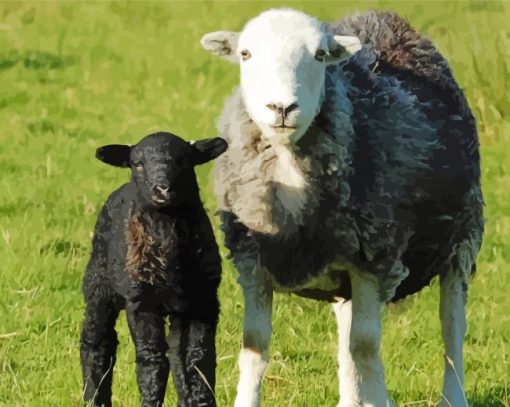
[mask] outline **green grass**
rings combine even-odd
[[[221,29],[239,29],[250,16],[282,2],[258,3],[210,2],[177,3],[0,3],[0,406],[57,406],[80,405],[81,387],[78,344],[83,308],[80,286],[90,247],[90,240],[96,213],[109,192],[128,178],[128,172],[106,167],[93,158],[95,148],[105,143],[131,143],[152,131],[165,129],[190,138],[203,138],[216,134],[214,125],[225,99],[238,80],[237,68],[202,51],[198,41],[205,32]],[[406,3],[385,1],[380,3],[304,2],[285,3],[324,19],[333,19],[357,10],[376,7],[398,11],[408,17],[413,25],[435,41],[450,63],[477,117],[482,146],[483,184],[486,201],[486,234],[468,305],[469,325],[465,349],[467,398],[474,406],[510,406],[509,354],[510,350],[510,244],[510,145],[508,141],[510,101],[510,4],[491,2]],[[335,321],[329,305],[286,295],[275,295],[272,358],[264,384],[265,406],[335,406],[337,398]],[[385,311],[383,353],[389,390],[400,405],[426,406],[438,401],[442,376],[442,349],[438,319],[438,282],[420,294]],[[222,311],[218,334],[217,398],[221,406],[233,404],[237,379],[236,360],[241,338],[242,299],[232,264],[225,260],[221,296]],[[123,314],[117,324],[121,343],[115,369],[114,400],[115,406],[137,406],[139,398],[135,380],[134,352]],[[202,195],[211,215],[215,206],[209,165],[199,171]],[[167,393],[168,406],[175,405],[175,392],[170,384]]]

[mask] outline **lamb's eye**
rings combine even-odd
[[[244,60],[245,61],[251,58],[251,54],[248,50],[244,50],[240,53],[242,60]]]
[[[142,172],[144,168],[143,164],[141,163],[137,163],[135,164],[135,168],[138,172]]]
[[[316,59],[321,62],[324,61],[325,58],[327,53],[324,50],[320,49],[316,51],[315,58]]]

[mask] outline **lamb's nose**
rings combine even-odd
[[[272,104],[267,104],[266,107],[271,110],[276,112],[284,117],[286,117],[290,112],[294,110],[298,107],[298,103],[293,103],[287,106],[285,106],[281,103],[277,104],[271,103]]]
[[[159,195],[166,196],[168,195],[169,187],[170,186],[162,184],[160,185],[156,185],[154,188],[154,192]]]

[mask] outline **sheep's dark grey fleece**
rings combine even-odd
[[[326,96],[320,112],[306,134],[293,147],[293,158],[305,176],[307,185],[304,191],[297,191],[273,181],[272,176],[276,154],[273,147],[264,145],[259,130],[247,115],[239,90],[228,100],[218,124],[220,135],[229,141],[229,152],[221,157],[216,164],[216,187],[227,245],[236,264],[255,261],[269,270],[277,288],[314,298],[332,301],[334,297],[351,298],[350,280],[344,266],[348,262],[379,277],[382,301],[397,300],[421,289],[435,276],[458,264],[462,255],[475,258],[480,246],[483,229],[478,143],[475,121],[446,61],[429,40],[420,37],[405,20],[389,12],[369,12],[326,25],[334,34],[359,36],[364,48],[342,65],[328,67],[326,77]],[[303,209],[297,212],[287,211],[281,202],[290,198],[304,202]],[[330,282],[326,287],[308,287],[308,283],[325,271]],[[241,276],[241,283],[250,278]]]
[[[112,165],[132,168],[132,179],[109,196],[99,215],[95,230],[91,257],[84,277],[83,288],[86,304],[85,320],[81,337],[81,359],[84,384],[84,398],[96,405],[111,406],[111,384],[117,344],[117,336],[114,328],[120,309],[125,309],[131,334],[136,347],[137,378],[143,406],[162,406],[168,377],[171,368],[180,406],[215,405],[213,390],[215,385],[215,334],[219,310],[217,291],[221,275],[221,261],[209,219],[201,203],[193,166],[213,159],[226,149],[226,142],[219,138],[200,141],[193,145],[169,133],[157,133],[148,136],[135,146],[111,145],[98,149],[97,158]],[[167,315],[171,316],[169,343],[165,342],[165,319]],[[170,364],[166,354],[169,349]]]

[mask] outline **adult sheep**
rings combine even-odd
[[[327,25],[291,8],[266,11],[246,24],[242,32],[212,32],[201,38],[204,48],[231,61],[240,62],[241,84],[227,103],[218,125],[221,134],[229,143],[229,150],[216,164],[216,185],[226,242],[239,271],[245,299],[244,343],[239,359],[240,375],[235,406],[259,406],[262,378],[268,362],[273,291],[284,291],[332,302],[339,329],[339,352],[340,406],[385,406],[390,404],[380,357],[381,305],[421,290],[436,274],[440,276],[440,319],[445,348],[445,370],[442,406],[464,406],[462,347],[466,327],[464,310],[469,278],[473,271],[483,232],[478,143],[475,121],[447,63],[430,41],[423,38],[396,14],[374,11]]]

